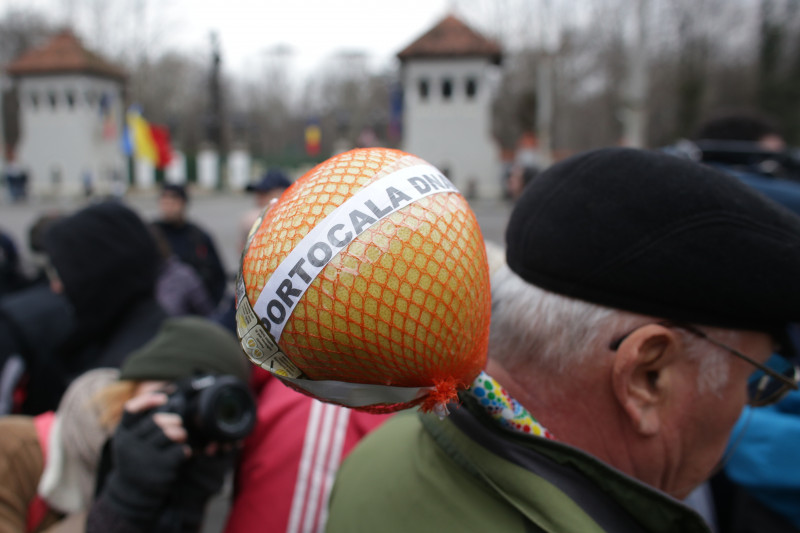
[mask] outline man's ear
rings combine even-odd
[[[670,380],[666,378],[677,344],[678,338],[674,331],[657,324],[650,324],[636,330],[623,340],[616,352],[612,368],[612,382],[615,395],[621,407],[628,417],[634,430],[645,436],[657,435],[662,423],[663,410]]]

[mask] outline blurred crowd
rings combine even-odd
[[[225,531],[425,531],[474,530],[496,523],[501,531],[710,531],[728,533],[800,531],[800,460],[792,448],[800,432],[796,340],[800,289],[794,277],[800,264],[800,179],[780,130],[760,116],[737,114],[708,121],[691,138],[657,150],[606,149],[582,154],[548,168],[518,164],[508,175],[509,196],[515,201],[505,249],[488,248],[492,275],[493,313],[488,366],[447,421],[432,415],[373,415],[310,399],[246,361],[236,336],[235,301],[212,231],[188,217],[189,187],[164,184],[158,199],[158,218],[146,221],[120,198],[92,203],[73,212],[44,212],[29,229],[27,247],[36,269],[22,268],[20,243],[0,232],[0,533],[46,531],[192,532],[203,530],[211,503],[220,498],[226,513]],[[255,204],[238,222],[242,248],[256,218],[293,183],[282,170],[272,169],[247,188]],[[737,366],[725,366],[719,387],[703,374],[689,388],[687,374],[719,367],[696,361],[714,350],[735,354]],[[678,219],[687,222],[670,233],[658,233]],[[754,383],[751,363],[761,372]],[[25,196],[15,187],[14,201]]]

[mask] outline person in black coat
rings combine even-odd
[[[226,272],[211,236],[196,224],[187,220],[186,213],[188,201],[188,194],[186,188],[181,185],[168,184],[163,187],[159,200],[159,208],[162,216],[153,223],[163,234],[167,240],[173,252],[185,263],[191,266],[198,273],[207,289],[214,305],[218,305],[225,293],[228,281]]]
[[[90,369],[101,367],[120,367],[128,354],[150,340],[156,333],[167,315],[155,299],[155,288],[161,260],[154,240],[147,226],[135,212],[119,202],[107,202],[90,206],[60,220],[48,229],[43,239],[43,247],[49,261],[48,272],[52,291],[65,296],[73,311],[74,323],[66,339],[48,355],[26,360],[28,379],[22,413],[35,414],[54,409],[69,383],[77,376]],[[47,327],[44,323],[39,329],[44,336]]]

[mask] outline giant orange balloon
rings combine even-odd
[[[397,150],[372,148],[353,150],[331,158],[300,177],[255,224],[243,255],[237,290],[237,323],[242,346],[252,362],[274,373],[291,386],[320,399],[374,412],[387,412],[422,403],[423,409],[434,409],[453,399],[459,388],[466,388],[485,366],[490,316],[490,291],[486,252],[478,223],[467,201],[437,169],[415,156]]]

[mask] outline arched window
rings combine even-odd
[[[451,100],[453,93],[453,84],[452,79],[448,78],[444,78],[442,81],[441,91],[442,89],[442,96],[444,100]]]
[[[474,99],[477,94],[478,87],[478,83],[476,78],[472,77],[467,77],[466,82],[465,91],[468,99]]]
[[[418,83],[419,95],[421,100],[427,100],[429,95],[429,82],[427,78],[421,78]]]

